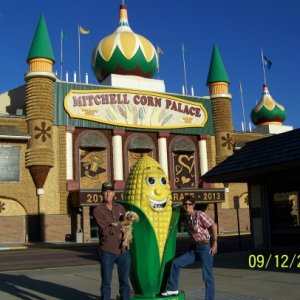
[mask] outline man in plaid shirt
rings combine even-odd
[[[205,212],[200,210],[198,211],[194,209],[195,205],[195,198],[188,196],[183,200],[183,209],[185,213],[188,232],[193,243],[189,251],[179,257],[174,259],[171,266],[170,274],[167,285],[167,291],[161,294],[164,296],[178,295],[178,290],[180,269],[193,263],[197,260],[200,260],[202,264],[202,275],[205,286],[205,300],[215,300],[215,287],[213,273],[213,257],[217,252],[217,226],[214,222]]]

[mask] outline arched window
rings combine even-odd
[[[136,135],[128,139],[127,146],[127,168],[126,173],[128,174],[133,165],[135,165],[138,160],[144,155],[148,155],[152,157],[154,156],[154,146],[153,142],[149,136],[142,134],[140,135]]]
[[[194,188],[197,186],[196,169],[195,171],[196,162],[195,164],[196,156],[196,146],[190,138],[183,137],[185,138],[176,138],[172,144],[171,142],[172,156],[172,163],[174,171],[171,175],[175,187],[179,188],[183,187],[184,188],[190,187]]]
[[[91,189],[95,188],[100,189],[103,182],[108,181],[108,151],[109,145],[107,139],[103,136],[96,133],[89,133],[82,136],[79,141],[79,157],[80,185],[80,189]]]

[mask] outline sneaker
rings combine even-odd
[[[164,296],[178,295],[179,294],[178,290],[174,291],[167,291],[162,293],[161,295]]]

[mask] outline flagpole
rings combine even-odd
[[[63,32],[61,29],[61,53],[60,68],[60,80],[62,80],[63,64]]]
[[[263,50],[261,47],[261,56],[263,69],[264,83],[264,85],[267,85],[266,78],[265,66],[264,59]]]
[[[160,77],[159,72],[160,74],[160,70],[159,55],[160,53],[158,45],[157,44],[157,49],[156,47],[157,53],[157,69],[158,75],[157,73],[158,80],[160,78],[159,75]]]
[[[185,90],[185,94],[187,94],[187,85],[186,72],[186,68],[185,57],[184,53],[185,51],[183,41],[182,44],[182,51],[183,59],[184,75],[184,82]]]
[[[80,50],[81,52],[80,45],[80,26],[78,23],[78,74],[79,82],[81,82],[81,68],[80,55],[81,57]]]
[[[243,126],[246,132],[247,130],[247,129],[245,117],[244,102],[243,95],[243,91],[241,81],[239,82],[240,88],[241,100],[242,108],[243,118],[243,122],[241,123],[245,124]]]

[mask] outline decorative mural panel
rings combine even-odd
[[[225,133],[227,134],[221,137],[222,143],[222,147],[225,148],[226,146],[227,150],[233,150],[235,145],[235,142],[231,134],[229,133]]]
[[[140,158],[146,155],[150,155],[148,156],[153,157],[153,152],[152,150],[146,151],[140,151],[138,150],[134,151],[130,151],[129,149],[128,154],[128,166],[129,172],[131,169],[137,162]]]
[[[20,148],[18,147],[0,147],[0,181],[19,181],[20,175]]]
[[[195,158],[194,153],[173,153],[174,169],[174,174],[175,178],[174,179],[176,188],[177,187],[196,187],[195,166]]]
[[[42,142],[46,142],[47,139],[51,138],[51,125],[47,125],[46,122],[42,121],[40,125],[41,126],[34,126],[34,138],[37,139],[41,139]]]
[[[106,149],[98,150],[100,149],[79,149],[80,157],[80,189],[91,189],[95,188],[100,189],[103,182],[107,181],[107,153]]]

